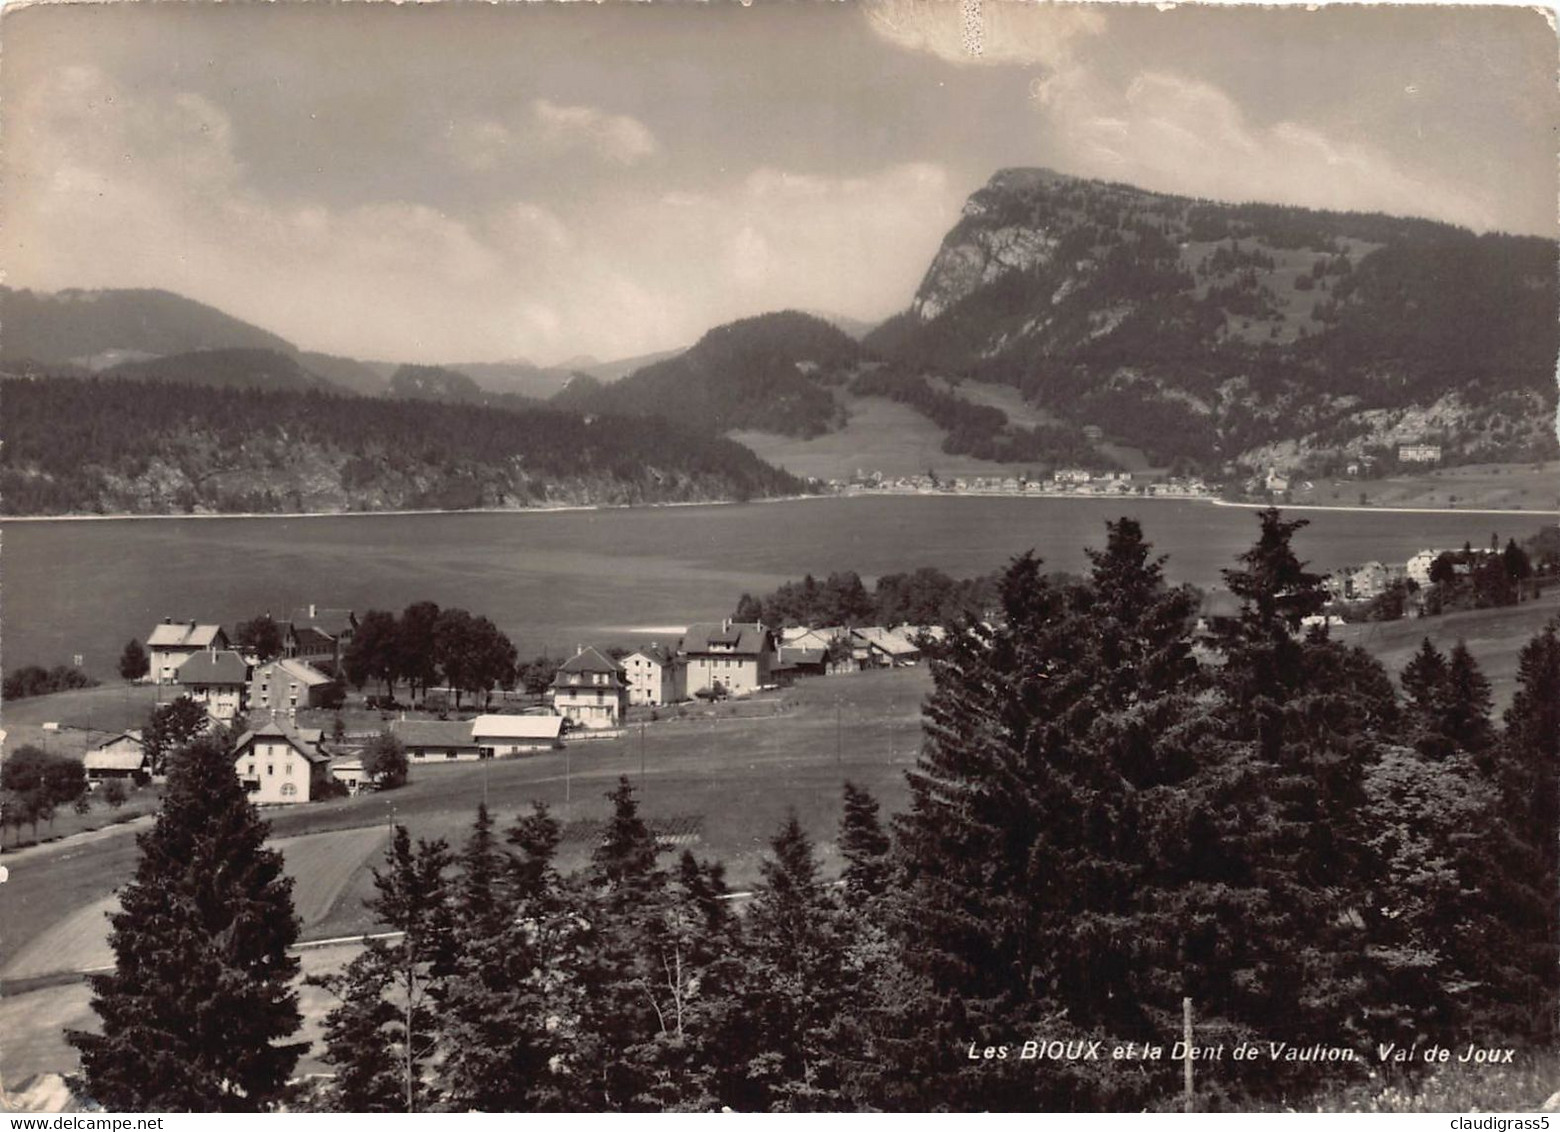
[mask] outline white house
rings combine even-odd
[[[148,680],[155,684],[164,685],[178,682],[178,673],[181,666],[198,652],[214,649],[223,650],[229,648],[229,641],[219,624],[200,624],[193,620],[186,622],[175,622],[165,618],[148,636],[146,645],[149,661]]]
[[[291,804],[304,803],[318,797],[329,778],[329,758],[322,749],[323,733],[317,729],[295,729],[273,720],[241,735],[234,748],[235,770],[253,801],[259,804]]]
[[[480,757],[488,758],[519,754],[554,748],[561,745],[562,729],[565,719],[558,715],[509,715],[489,714],[479,716],[471,723],[471,735],[478,747]]]
[[[1441,552],[1429,549],[1420,551],[1408,560],[1405,569],[1407,576],[1423,588],[1430,586],[1430,568]]]
[[[671,649],[653,644],[625,655],[619,663],[628,683],[628,701],[630,705],[644,705],[661,706],[686,699],[686,668],[681,658]]]
[[[474,736],[472,723],[468,721],[400,720],[389,723],[390,730],[403,744],[410,763],[457,761],[470,761],[481,757],[492,757],[491,753],[483,756],[481,745]]]
[[[683,655],[687,664],[687,690],[690,695],[720,687],[729,695],[746,695],[772,683],[772,672],[778,658],[773,633],[761,623],[734,623],[728,620],[718,624],[701,624],[690,626],[684,638]]]
[[[211,718],[221,723],[229,723],[247,711],[250,675],[251,669],[246,659],[233,650],[208,649],[191,656],[178,668],[178,681],[192,699],[203,706]]]
[[[593,648],[582,648],[558,668],[550,694],[556,713],[584,727],[597,728],[613,727],[622,723],[629,701],[629,686],[622,667]]]

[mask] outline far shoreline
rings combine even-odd
[[[1262,510],[1274,507],[1282,511],[1396,514],[1560,517],[1560,510],[1511,508],[1427,507],[1233,501],[1206,496],[1174,495],[1101,495],[1039,492],[905,491],[858,490],[845,492],[777,496],[743,500],[730,499],[612,504],[569,504],[529,507],[491,507],[456,509],[401,509],[361,511],[142,513],[38,515],[0,515],[0,525],[14,523],[151,521],[174,520],[270,520],[479,515],[525,515],[769,504],[830,499],[895,498],[1015,499],[1120,503],[1193,503],[1233,509]]]

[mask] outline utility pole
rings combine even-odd
[[[639,730],[640,779],[642,784],[645,772],[645,723],[641,719]]]
[[[837,766],[842,766],[842,703],[837,696],[836,703],[836,744]]]

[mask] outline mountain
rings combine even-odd
[[[132,382],[110,378],[10,377],[0,383],[6,416],[6,443],[0,447],[0,497],[8,514],[333,511],[490,508],[742,499],[801,491],[802,484],[735,443],[658,420],[575,414],[534,407],[517,410],[463,404],[341,396],[325,392]]]
[[[156,356],[222,348],[262,349],[291,354],[297,351],[288,341],[211,307],[162,290],[64,290],[53,294],[0,287],[0,361],[27,359],[46,365],[68,364],[88,369],[106,368],[98,361],[106,355],[108,363],[141,360]]]
[[[1096,426],[1110,439],[1140,447],[1156,460],[1316,468],[1362,454],[1395,455],[1396,444],[1415,439],[1441,443],[1450,461],[1529,459],[1555,455],[1557,322],[1556,243],[1542,238],[1475,233],[1429,220],[1189,199],[1032,169],[1002,170],[972,196],[935,256],[909,308],[868,335],[863,345],[920,378],[1013,386],[1029,402],[1074,428]]]
[[[452,402],[479,403],[484,399],[482,388],[467,374],[443,367],[418,365],[402,365],[391,375],[388,393],[391,397]]]
[[[298,359],[305,368],[337,387],[363,395],[383,395],[387,389],[387,376],[370,365],[352,358],[309,351],[299,352]]]
[[[335,388],[329,382],[303,366],[295,356],[269,349],[251,348],[227,348],[202,350],[122,363],[101,371],[104,380],[156,381],[216,387],[280,390],[327,390]]]
[[[687,346],[675,349],[655,352],[617,360],[572,367],[570,373],[582,373],[604,382],[613,382],[638,370],[647,366],[679,356],[686,352]]]
[[[865,359],[860,346],[837,328],[816,317],[792,310],[745,319],[710,330],[687,352],[644,367],[608,385],[576,379],[552,403],[585,411],[671,417],[708,432],[755,428],[791,436],[815,436],[840,424],[842,413],[831,388],[846,383]]]

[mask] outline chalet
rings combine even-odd
[[[248,694],[249,705],[256,711],[275,711],[292,713],[300,709],[322,708],[333,684],[332,679],[302,660],[283,658],[254,668]]]
[[[284,657],[304,660],[317,665],[334,668],[339,666],[354,637],[358,623],[353,610],[325,609],[312,604],[292,612],[289,620],[282,625]]]
[[[654,644],[627,654],[619,662],[627,680],[630,705],[662,706],[686,699],[686,665],[673,649]]]
[[[470,725],[472,738],[478,744],[480,757],[487,758],[519,754],[558,747],[561,743],[564,718],[558,715],[509,715],[490,714],[478,716]]]
[[[220,625],[199,623],[195,621],[180,622],[164,619],[148,636],[146,644],[149,661],[148,680],[154,684],[165,685],[177,683],[180,666],[198,652],[211,649],[225,650],[230,647],[230,643]]]
[[[780,631],[779,645],[788,649],[826,650],[837,641],[848,638],[849,630],[842,627],[811,628],[807,627],[788,627]]]
[[[236,651],[214,648],[197,653],[185,661],[178,670],[178,682],[189,696],[204,707],[211,718],[221,723],[229,723],[247,711],[251,669],[246,659]]]
[[[580,648],[575,656],[564,662],[557,671],[550,694],[555,713],[585,728],[613,727],[622,724],[629,702],[629,685],[621,666],[593,648]]]
[[[410,763],[461,761],[469,761],[492,756],[491,750],[484,756],[481,747],[474,735],[471,721],[401,720],[389,723],[390,730],[402,743]]]
[[[83,763],[88,781],[94,783],[114,779],[128,779],[140,785],[150,780],[151,772],[150,760],[141,732],[137,729],[118,734],[84,754]]]
[[[920,649],[899,631],[877,627],[866,627],[852,630],[851,641],[853,652],[858,654],[863,667],[902,667],[915,664],[920,658]]]
[[[690,626],[684,638],[683,655],[687,664],[687,690],[690,695],[716,690],[717,685],[729,695],[746,695],[772,683],[772,671],[777,658],[773,633],[761,623],[737,623],[728,621]]]
[[[779,682],[784,683],[797,677],[820,676],[827,674],[829,670],[828,654],[826,650],[813,648],[798,648],[782,645],[777,649],[777,659],[773,672]]]
[[[259,804],[298,804],[319,798],[330,780],[329,759],[322,746],[322,733],[317,729],[296,729],[273,719],[267,723],[252,729],[240,737],[234,748],[235,771],[253,801]]]
[[[1380,562],[1373,561],[1344,571],[1344,582],[1345,596],[1350,600],[1370,600],[1384,593],[1392,581],[1394,571]]]

